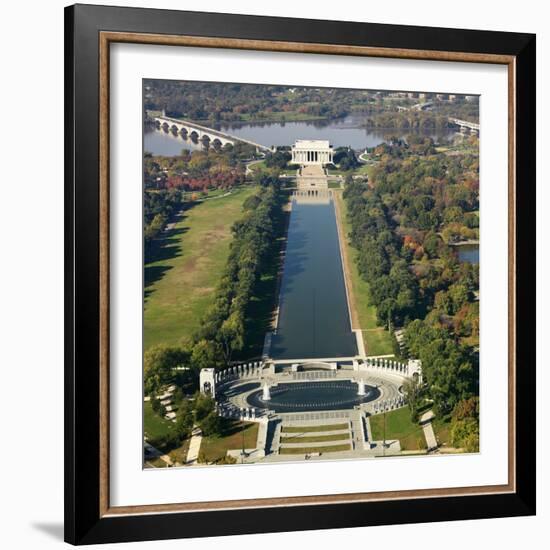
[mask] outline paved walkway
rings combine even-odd
[[[432,410],[429,410],[422,415],[420,421],[422,425],[423,430],[427,445],[428,451],[433,450],[438,448],[437,439],[436,439],[432,424],[432,420],[435,416]]]
[[[323,168],[321,165],[306,165],[301,167],[301,171],[296,180],[298,189],[328,189],[328,182],[327,177]]]
[[[202,434],[194,434],[191,438],[187,456],[186,464],[189,465],[196,464],[198,457],[202,440]]]
[[[247,163],[246,164],[246,168],[245,173],[246,175],[253,174],[254,172],[253,168],[251,167],[262,162],[266,159],[262,158],[260,159],[254,160]]]

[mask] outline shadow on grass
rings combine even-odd
[[[240,421],[231,419],[223,419],[222,428],[221,432],[220,437],[229,437],[238,433],[249,427],[247,426],[243,426]]]
[[[166,229],[162,232],[161,236],[144,247],[144,303],[153,292],[152,285],[162,279],[165,275],[174,266],[168,265],[158,265],[158,262],[164,262],[169,261],[182,254],[182,248],[181,243],[183,236],[189,231],[189,227],[173,227],[185,219],[188,211],[196,205],[196,202],[184,203],[179,211],[168,223],[173,229]]]

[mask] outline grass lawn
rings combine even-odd
[[[250,170],[255,173],[260,172],[264,172],[268,170],[268,169],[264,160],[249,165]],[[299,165],[293,165],[291,164],[281,170],[281,175],[291,176],[295,176]]]
[[[218,197],[227,193],[228,191],[227,189],[215,188],[213,189],[208,189],[206,196],[209,199],[213,198]]]
[[[367,353],[367,355],[375,356],[380,355],[389,355],[394,353],[392,338],[391,334],[381,327],[380,328],[363,331],[363,338]]]
[[[168,454],[174,463],[185,464],[190,444],[190,438],[184,440],[181,446],[175,449],[171,450]]]
[[[144,432],[148,439],[152,440],[167,434],[174,428],[174,423],[159,416],[153,411],[150,400],[144,403]]]
[[[164,468],[168,467],[168,464],[163,460],[159,458],[157,458],[150,460],[146,461],[145,465],[146,467],[159,468]]]
[[[361,164],[358,168],[354,170],[354,175],[360,175],[364,176],[367,175],[368,177],[370,170],[370,164]]]
[[[334,445],[328,446],[310,447],[294,448],[284,447],[279,449],[279,454],[304,454],[319,453],[338,452],[347,451],[351,450],[351,446],[348,443],[343,445]]]
[[[345,248],[343,255],[346,263],[346,273],[348,282],[351,287],[350,291],[353,325],[354,329],[362,328],[367,355],[388,355],[393,354],[393,342],[390,333],[377,325],[376,312],[375,306],[371,304],[369,284],[360,276],[356,262],[357,251],[351,245],[348,238],[351,228],[347,215],[346,204],[340,192],[334,193],[337,205]]]
[[[340,189],[341,187],[341,182],[339,181],[329,181],[328,184],[328,188],[331,189]]]
[[[279,440],[283,443],[308,443],[325,442],[334,441],[349,440],[349,432],[344,433],[331,435],[305,436],[283,437]]]
[[[207,462],[214,462],[226,456],[228,450],[242,449],[243,443],[243,432],[244,434],[244,448],[254,448],[256,447],[259,424],[257,423],[239,422],[227,419],[221,419],[224,423],[224,435],[217,437],[203,437],[200,450],[201,454],[204,453],[204,457]]]
[[[144,275],[145,293],[144,316],[144,349],[159,343],[175,345],[188,339],[198,327],[201,315],[212,303],[215,290],[226,262],[232,237],[230,229],[233,223],[242,216],[242,203],[255,192],[256,187],[245,187],[236,190],[229,196],[194,204],[179,217],[173,229],[165,232],[150,255],[150,260],[145,266]]]
[[[283,426],[282,430],[283,434],[288,433],[300,433],[321,432],[326,431],[349,430],[349,423],[341,423],[339,424],[316,425],[314,426]]]
[[[328,169],[327,172],[329,176],[333,176],[340,175],[345,177],[349,175],[356,176],[362,176],[369,175],[369,170],[370,164],[362,163],[354,169],[348,170],[343,170],[339,168],[333,169]]]
[[[386,440],[399,439],[402,450],[420,450],[424,449],[424,438],[423,431],[420,425],[412,422],[410,418],[410,411],[408,407],[405,407],[386,413]],[[380,414],[370,417],[370,424],[372,432],[372,436],[374,440],[381,441],[384,439],[384,414]],[[423,444],[419,447],[419,439]]]
[[[327,173],[329,177],[332,176],[344,176],[344,177],[348,175],[353,174],[353,171],[346,170],[342,170],[338,168],[330,168],[332,169],[327,169]]]
[[[249,166],[249,167],[252,172],[263,171],[266,169],[265,162],[264,160],[260,160],[262,161],[255,162]]]

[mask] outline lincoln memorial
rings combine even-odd
[[[333,150],[328,140],[297,140],[292,147],[292,163],[304,165],[323,165],[333,163]]]

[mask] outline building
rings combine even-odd
[[[322,165],[333,163],[333,149],[328,140],[297,140],[292,147],[292,163],[303,165]]]

